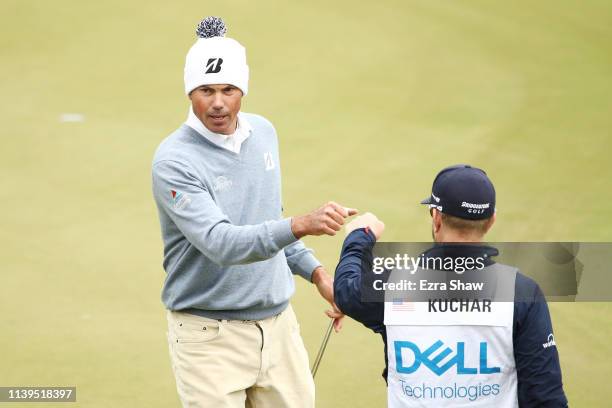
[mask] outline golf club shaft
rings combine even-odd
[[[323,341],[316,357],[311,371],[314,378],[318,369],[319,365],[321,361],[333,329],[334,319],[332,318],[330,322],[324,337]]]

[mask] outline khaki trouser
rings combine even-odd
[[[168,311],[168,337],[171,360],[179,396],[184,407],[210,407],[214,408],[231,407],[276,408],[291,407],[314,407],[314,384],[309,368],[308,356],[299,332],[299,326],[292,308],[288,306],[286,310],[277,316],[257,321],[215,320],[185,313]]]

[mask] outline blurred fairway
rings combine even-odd
[[[179,407],[169,362],[160,292],[164,277],[160,233],[150,189],[150,160],[158,143],[185,120],[188,104],[183,92],[182,72],[185,53],[194,41],[194,27],[204,15],[222,15],[229,27],[229,35],[246,45],[252,75],[250,91],[242,110],[263,114],[274,123],[280,136],[285,210],[288,215],[306,212],[329,200],[377,213],[387,224],[386,241],[424,241],[430,238],[428,214],[417,202],[428,194],[436,171],[449,164],[467,162],[487,169],[498,190],[498,221],[489,239],[500,241],[612,241],[612,3],[608,1],[391,1],[369,2],[281,1],[183,2],[109,0],[102,2],[2,0],[0,7],[0,88],[2,92],[0,154],[0,247],[2,278],[0,289],[0,385],[77,385],[78,407]],[[567,394],[573,407],[604,407],[611,401],[612,304],[556,304],[551,305]],[[385,405],[382,340],[358,324],[348,321],[341,335],[333,335],[316,379],[318,407],[379,407]],[[313,360],[327,324],[322,312],[325,306],[310,286],[300,280],[294,302],[308,351]],[[343,237],[306,239],[331,272],[334,268]],[[86,119],[81,123],[61,123],[62,113],[81,113]]]

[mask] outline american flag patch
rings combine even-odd
[[[394,301],[393,299],[391,310],[394,311],[413,311],[415,310],[415,306],[413,302],[405,302],[401,299],[395,299]]]

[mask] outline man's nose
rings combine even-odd
[[[224,105],[223,98],[221,94],[222,93],[216,93],[214,96],[212,107],[217,110],[223,109]]]

